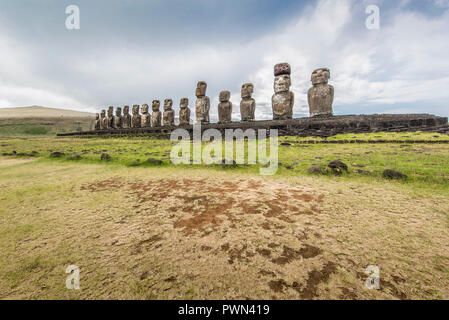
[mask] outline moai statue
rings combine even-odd
[[[190,110],[188,107],[188,102],[189,104],[188,98],[181,98],[180,103],[179,122],[180,125],[189,125],[190,123]]]
[[[218,105],[218,109],[219,123],[224,123],[231,122],[232,120],[232,102],[229,101],[230,97],[230,92],[228,91],[221,91],[219,95],[219,99],[220,103]]]
[[[100,130],[101,128],[101,122],[99,113],[96,113],[95,125],[94,129],[95,127],[95,130]]]
[[[274,89],[275,93],[272,97],[272,104],[273,118],[274,120],[291,119],[293,114],[294,96],[293,92],[290,91],[291,81],[290,75],[291,71],[289,63],[281,63],[275,65],[274,70]]]
[[[140,106],[138,105],[133,105],[132,112],[131,126],[134,128],[140,128],[141,126],[141,116],[139,113]]]
[[[105,110],[101,110],[100,117],[100,129],[103,130],[107,129],[107,123],[106,112]]]
[[[121,113],[121,109],[122,108],[118,107],[116,108],[116,112],[114,120],[114,127],[117,128],[122,128],[123,121]]]
[[[325,117],[333,115],[332,105],[334,96],[334,88],[332,85],[328,85],[328,80],[330,77],[330,73],[329,69],[325,68],[321,68],[314,70],[311,76],[311,80],[313,87],[309,89],[308,94],[308,101],[309,107],[310,117],[319,116]]]
[[[143,104],[142,107],[141,125],[141,127],[150,127],[151,125],[151,116],[149,112],[149,108],[148,104]]]
[[[151,123],[151,127],[160,127],[161,125],[161,113],[159,109],[160,105],[160,101],[158,100],[153,100],[152,103],[152,108]]]
[[[255,99],[251,98],[253,91],[254,87],[252,83],[246,83],[242,85],[241,92],[241,96],[242,100],[240,104],[241,120],[242,121],[254,121],[255,119],[255,110],[256,104]]]
[[[172,108],[173,103],[172,99],[165,99],[164,102],[163,122],[163,125],[166,126],[172,126],[174,125],[174,121],[175,115],[174,111]]]
[[[131,115],[129,113],[129,106],[124,106],[123,110],[122,125],[123,128],[130,128],[131,126]]]
[[[210,98],[206,95],[207,83],[203,81],[199,81],[197,84],[196,93],[197,100],[196,101],[196,109],[195,107],[196,118],[197,122],[204,123],[209,123]]]
[[[107,128],[110,129],[114,128],[115,120],[115,118],[113,114],[113,106],[111,106],[108,108],[107,115]]]

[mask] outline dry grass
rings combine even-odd
[[[205,169],[187,170],[172,168],[127,168],[122,166],[33,161],[18,159],[0,159],[0,298],[101,299],[111,298],[176,299],[412,299],[449,298],[449,204],[446,197],[439,195],[421,195],[409,187],[397,183],[378,181],[352,181],[306,176],[288,176],[262,177],[249,173]],[[70,263],[81,267],[81,291],[65,289],[65,269]],[[380,266],[381,290],[365,289],[365,268],[369,265]]]

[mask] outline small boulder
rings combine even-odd
[[[333,173],[337,175],[341,175],[343,171],[349,172],[348,171],[348,167],[345,163],[340,160],[333,160],[335,161],[331,161],[328,165],[329,168],[331,168],[332,172]]]
[[[317,165],[314,165],[308,168],[308,172],[314,174],[323,174],[324,172],[323,168],[321,168],[321,167]]]
[[[68,158],[66,159],[71,160],[78,160],[82,159],[81,155],[77,154],[74,154],[66,157]]]
[[[101,156],[101,160],[104,161],[109,161],[111,160],[111,156],[110,155],[106,153],[102,153]]]
[[[387,179],[407,179],[407,175],[404,174],[394,170],[389,169],[385,169],[387,170],[384,170],[382,176]]]
[[[147,164],[148,163],[156,165],[160,165],[162,164],[162,160],[152,158],[148,158],[147,160]]]
[[[65,154],[61,152],[52,152],[50,155],[50,157],[54,158],[63,157],[65,156]]]

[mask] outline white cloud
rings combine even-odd
[[[173,98],[176,107],[180,98],[185,96],[189,98],[191,108],[194,113],[194,91],[197,80],[206,80],[208,84],[208,94],[211,98],[211,117],[216,118],[217,113],[218,95],[221,90],[230,90],[235,119],[239,119],[240,85],[246,82],[253,82],[255,86],[254,96],[257,102],[257,119],[271,118],[271,97],[273,93],[273,65],[279,62],[289,62],[292,67],[292,90],[295,94],[295,113],[306,115],[308,111],[306,93],[310,86],[310,74],[317,67],[328,67],[332,70],[330,83],[335,87],[334,111],[351,106],[352,113],[365,113],[363,107],[371,106],[380,112],[397,109],[394,104],[408,105],[417,109],[423,105],[444,106],[449,98],[449,68],[447,32],[449,28],[449,10],[438,16],[430,17],[396,8],[386,16],[381,6],[381,30],[366,30],[364,4],[353,0],[320,0],[307,7],[283,27],[247,43],[202,43],[200,38],[189,46],[173,46],[155,49],[148,44],[131,47],[100,43],[94,48],[83,48],[76,52],[64,51],[43,55],[44,49],[11,40],[5,32],[6,28],[0,28],[0,102],[3,106],[41,105],[82,109],[90,111],[96,106],[151,103],[153,99]],[[51,72],[45,69],[45,63],[52,65]],[[436,1],[435,5],[442,5],[447,1]]]

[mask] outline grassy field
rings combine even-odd
[[[258,165],[241,165],[224,169],[219,165],[174,166],[168,161],[172,142],[148,138],[101,138],[87,139],[71,138],[0,138],[0,153],[14,154],[0,158],[0,298],[53,299],[104,299],[108,298],[153,299],[409,299],[449,299],[449,293],[449,144],[301,144],[302,138],[282,137],[279,152],[280,168],[275,176],[259,176]],[[326,166],[329,161],[340,159],[349,165],[349,172],[340,176],[311,174],[306,169],[312,165]],[[426,133],[388,134],[376,133],[356,139],[425,140],[448,138]],[[72,263],[80,267],[81,290],[67,290],[65,268]],[[370,290],[365,287],[367,265],[377,265],[380,269],[380,290]],[[381,173],[386,167],[408,174],[408,180],[393,181],[382,178]],[[147,163],[146,158],[160,159],[164,164],[157,166]],[[50,152],[65,152],[63,158],[50,158]],[[109,153],[110,161],[99,160],[102,153]],[[352,139],[352,134],[332,139]]]

